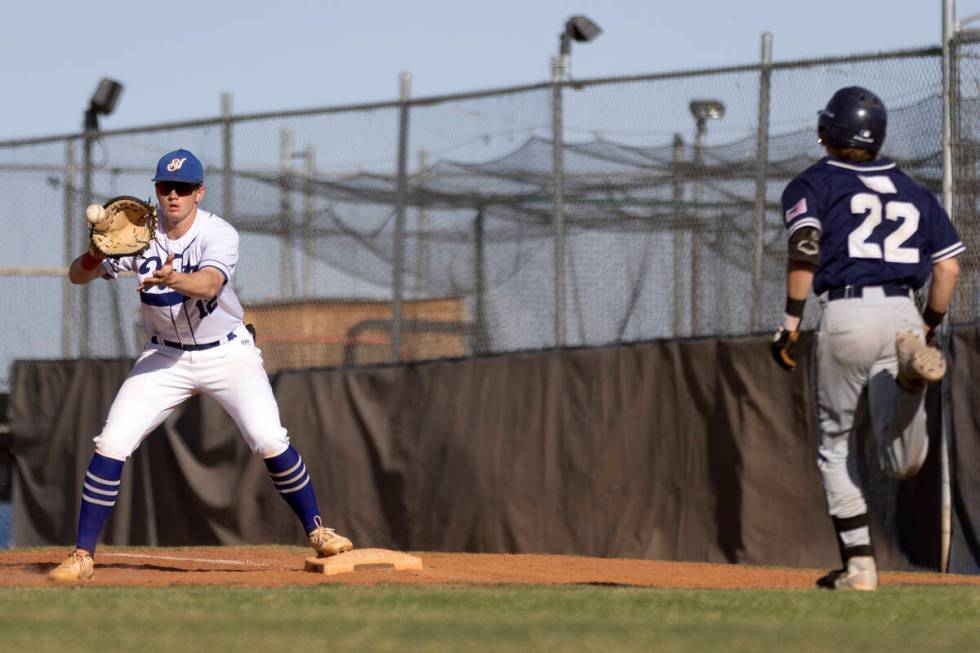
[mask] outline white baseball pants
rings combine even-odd
[[[235,421],[250,449],[265,458],[281,454],[288,446],[289,440],[280,420],[279,411],[262,360],[261,352],[243,325],[234,331],[236,338],[219,346],[199,351],[185,351],[162,344],[147,344],[115,397],[102,432],[94,439],[97,453],[119,460],[127,459],[148,434],[161,424],[176,407],[194,394],[203,393],[213,396]]]

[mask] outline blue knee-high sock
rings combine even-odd
[[[97,542],[102,529],[112,510],[119,492],[121,474],[124,462],[94,453],[84,479],[76,547],[94,554]]]
[[[317,520],[319,516],[319,509],[311,480],[301,457],[291,444],[285,451],[277,456],[264,460],[270,475],[277,490],[295,513],[302,523],[306,533],[313,531],[317,526]]]

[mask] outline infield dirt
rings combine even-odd
[[[355,572],[330,577],[305,571],[304,562],[310,551],[297,547],[259,546],[255,547],[206,547],[180,548],[104,547],[96,555],[96,578],[85,585],[152,587],[183,585],[228,585],[265,587],[324,584],[485,585],[520,584],[549,585],[574,584],[645,587],[719,589],[810,589],[825,570],[795,569],[738,565],[596,558],[561,555],[429,553],[411,552],[423,559],[423,571],[396,571],[389,567],[358,568]],[[0,552],[0,587],[54,586],[45,575],[68,554],[68,549],[26,549]],[[930,573],[882,572],[881,585],[980,585],[980,577]]]

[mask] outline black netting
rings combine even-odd
[[[968,250],[960,257],[961,273],[956,299],[951,310],[951,317],[957,321],[970,321],[980,318],[980,221],[980,31],[962,32],[952,45],[952,91],[957,109],[953,114],[952,131],[956,146],[953,152],[953,202],[956,227]]]
[[[938,49],[776,66],[767,74],[751,65],[728,72],[699,71],[643,78],[576,82],[562,88],[564,233],[556,240],[552,89],[545,85],[451,98],[379,106],[233,118],[192,127],[151,129],[102,135],[94,147],[93,197],[99,201],[115,194],[149,195],[153,165],[160,154],[180,146],[194,151],[207,165],[206,208],[228,217],[242,233],[242,257],[234,284],[257,325],[269,367],[354,364],[674,337],[739,334],[769,329],[782,315],[785,246],[779,198],[786,182],[823,154],[815,139],[816,110],[841,86],[857,83],[877,90],[891,111],[885,151],[937,195],[942,191],[942,67]],[[4,288],[2,366],[14,358],[134,355],[141,341],[132,278],[82,289],[67,287],[57,268],[82,248],[82,141],[42,143],[0,148],[0,183],[14,215],[37,216],[38,239],[7,255]],[[970,301],[958,294],[957,319],[976,318],[977,250],[977,44],[966,41],[957,46],[956,223],[969,247],[964,278]],[[724,103],[724,114],[697,127],[689,103],[700,98]],[[760,93],[769,91],[768,155],[760,168]],[[399,133],[402,116],[407,120],[406,177],[398,179]],[[65,215],[74,232],[66,240]]]

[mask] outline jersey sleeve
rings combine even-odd
[[[109,258],[105,259],[101,262],[103,279],[113,279],[117,278],[120,272],[127,271],[133,271],[135,268],[135,257],[130,256],[119,258]]]
[[[931,205],[927,247],[933,264],[955,257],[964,252],[965,248],[948,215],[936,199],[930,195]]]
[[[813,227],[822,232],[822,226],[819,213],[819,207],[816,194],[810,184],[802,177],[797,177],[787,186],[782,195],[782,205],[784,213],[784,223],[789,235],[804,227]]]
[[[221,222],[209,234],[202,247],[201,259],[197,269],[212,267],[221,272],[225,279],[225,283],[231,281],[238,261],[239,243],[239,236],[236,230],[229,224]]]

